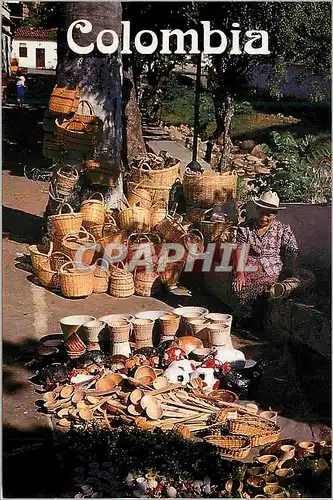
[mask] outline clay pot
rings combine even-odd
[[[209,348],[199,348],[194,350],[189,353],[189,358],[201,363],[202,362],[203,362],[205,358],[211,354],[212,350]]]
[[[247,470],[248,475],[251,476],[262,476],[266,474],[266,472],[265,467],[261,466],[256,467],[256,466],[252,467],[249,467]]]
[[[246,482],[249,487],[254,490],[259,490],[265,487],[265,482],[263,478],[261,477],[253,476],[251,476],[247,478]]]
[[[82,315],[72,315],[74,316],[69,316],[61,318],[59,322],[64,336],[65,340],[74,333],[78,331],[81,326],[85,323],[96,320],[96,318],[92,316]]]
[[[276,476],[270,475],[265,476],[264,474],[263,478],[265,481],[266,485],[278,485],[278,478]]]
[[[181,349],[185,351],[186,355],[187,355],[191,352],[197,349],[201,349],[203,348],[203,344],[201,340],[195,337],[189,336],[185,336],[178,339],[178,344]]]
[[[279,462],[278,467],[281,468],[283,467],[283,463],[290,459],[294,458],[295,454],[295,447],[292,445],[282,445],[280,448],[280,449],[283,454]]]
[[[210,323],[214,324],[218,324],[220,323],[228,325],[230,328],[231,326],[233,317],[231,315],[218,313],[207,313],[209,314],[205,315],[205,319],[210,321]]]
[[[263,490],[266,495],[273,498],[284,498],[289,497],[289,493],[283,489],[283,488],[278,485],[267,485],[269,486],[265,486]]]
[[[294,472],[293,469],[289,468],[282,468],[275,471],[275,475],[279,478],[291,478],[294,476]]]
[[[315,443],[314,443],[310,441],[303,441],[298,443],[298,448],[304,453],[314,453],[315,449]]]
[[[260,418],[261,417],[271,421],[275,423],[277,422],[278,412],[274,411],[264,411],[259,414]]]
[[[278,464],[278,459],[276,456],[272,455],[263,455],[259,457],[258,456],[257,460],[260,464],[264,466],[265,470],[268,472],[274,472]]]

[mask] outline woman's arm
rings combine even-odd
[[[245,275],[244,270],[238,270],[240,261],[242,257],[242,245],[247,243],[248,237],[247,233],[248,229],[245,227],[239,227],[237,231],[236,239],[237,247],[235,251],[235,256],[233,266],[235,276],[234,287],[236,292],[240,292],[244,288],[245,284]]]
[[[283,274],[285,277],[292,276],[297,277],[298,273],[298,247],[295,235],[294,234],[289,225],[287,225],[284,230],[282,237],[281,246],[281,256],[283,263]]]

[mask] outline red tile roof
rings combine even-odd
[[[24,40],[28,39],[33,40],[42,40],[44,41],[55,40],[57,29],[55,28],[49,29],[37,27],[22,27],[15,30],[14,35],[15,40],[21,39],[19,40]]]

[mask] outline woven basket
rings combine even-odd
[[[166,187],[163,185],[157,186],[150,183],[140,183],[140,189],[144,190],[150,195],[151,201],[151,205],[161,201],[168,205],[169,201],[170,193],[170,187]],[[128,182],[127,184],[129,193],[139,185],[135,182]]]
[[[71,261],[70,257],[69,257],[63,253],[56,251],[58,252],[53,252],[51,256],[50,257],[50,266],[53,271],[59,271],[62,266],[66,263]]]
[[[154,325],[155,321],[151,319],[133,319],[132,321],[132,325],[134,333],[135,342],[148,342],[152,343],[152,338]]]
[[[117,225],[115,220],[112,216],[108,215],[108,221],[101,224],[92,225],[89,229],[90,233],[95,237],[96,241],[97,241],[103,237],[103,231],[105,225],[105,231],[107,231],[107,226],[110,225],[114,230],[118,230]]]
[[[212,346],[222,346],[233,347],[232,345],[230,333],[230,326],[224,324],[218,323],[220,324],[207,324],[207,328],[210,344]]]
[[[83,227],[78,231],[73,231],[64,236],[62,240],[62,252],[69,257],[73,261],[78,261],[77,253],[80,249],[80,256],[83,264],[89,266],[93,260],[96,248],[95,238],[90,234]]]
[[[74,152],[78,154],[82,154],[91,156],[93,154],[97,139],[98,130],[95,125],[90,125],[79,121],[74,114],[72,119],[66,120],[66,119],[60,124],[58,119],[56,119],[56,138],[65,150]]]
[[[130,262],[138,251],[139,252],[139,256],[143,255],[148,256],[151,260],[153,264],[157,264],[157,255],[156,246],[160,244],[161,240],[158,234],[154,233],[133,233],[128,237],[127,242],[128,250],[127,261]],[[146,267],[138,265],[137,264],[136,268]]]
[[[161,289],[161,278],[157,272],[143,270],[139,270],[135,269],[134,274],[134,278],[135,294],[140,296],[147,297],[151,297],[155,296],[160,293]]]
[[[50,257],[52,253],[53,249],[53,245],[52,240],[49,245],[49,250],[46,254],[45,252],[45,248],[43,246],[39,245],[30,245],[28,248],[30,254],[33,270],[37,271],[43,263],[47,265],[50,261]]]
[[[39,267],[36,271],[36,275],[38,280],[40,284],[46,288],[52,289],[56,289],[59,288],[59,276],[57,271],[52,270],[49,262],[43,262],[45,263],[41,263]]]
[[[242,436],[214,436],[213,435],[202,438],[207,442],[218,447],[219,447],[219,454],[226,457],[238,459],[243,459],[247,457],[251,450],[251,442],[249,438]]]
[[[105,221],[105,204],[103,195],[98,192],[91,195],[88,200],[84,201],[81,205],[80,210],[83,216],[82,226],[89,230],[91,226],[99,225],[103,225]],[[101,199],[96,199],[99,197]]]
[[[117,266],[122,265],[123,269],[120,269],[114,265],[110,266],[110,280],[109,291],[110,295],[120,298],[125,298],[133,295],[135,291],[133,275],[129,272],[124,269],[124,264],[120,261]]]
[[[60,113],[66,115],[72,112],[76,111],[79,101],[79,96],[80,96],[78,87],[74,89],[60,88],[56,85],[52,91],[49,102],[49,110],[56,113]]]
[[[281,428],[277,425],[268,421],[268,422],[263,419],[256,417],[243,417],[238,419],[229,420],[229,432],[232,434],[241,434],[250,438],[252,446],[259,446],[273,442],[278,440],[281,432]]]
[[[185,248],[190,255],[195,258],[203,253],[205,248],[204,242],[204,238],[201,232],[197,229],[190,229],[184,236],[183,240]]]
[[[127,231],[120,231],[117,227],[112,224],[104,224],[102,231],[102,238],[98,238],[97,242],[100,246],[100,253],[106,254],[111,257],[110,252],[108,252],[108,245],[112,244],[125,245],[127,244]]]
[[[69,167],[68,168],[60,167],[55,173],[52,179],[51,184],[53,193],[56,198],[64,198],[69,196],[72,194],[79,177],[78,171]]]
[[[52,133],[45,133],[44,136],[43,141],[42,152],[44,157],[49,158],[55,160],[60,158],[61,157],[63,153],[63,149],[59,143],[55,140],[55,135]]]
[[[145,208],[135,206],[122,209],[120,207],[119,218],[119,227],[124,230],[131,232],[150,232],[150,211]]]
[[[95,264],[94,273],[94,286],[93,293],[104,293],[108,291],[110,274],[108,262],[103,259],[97,259]]]
[[[51,235],[61,240],[64,236],[70,232],[75,231],[79,231],[81,227],[82,223],[82,218],[83,216],[81,212],[75,213],[72,208],[68,203],[63,203],[59,209],[58,214],[50,216],[48,219],[50,226]],[[68,207],[70,213],[64,214],[63,212],[63,207]]]
[[[205,220],[205,217],[208,212],[212,212],[213,209],[208,209],[210,210],[205,211],[202,218],[198,223],[199,228],[204,237],[205,244],[212,242],[231,242],[233,234],[232,229],[232,224],[228,222],[227,223],[223,222]]]
[[[136,184],[129,182],[128,185],[128,194],[127,198],[130,206],[139,206],[146,209],[150,210],[152,203],[152,199],[150,193],[144,188],[139,185],[142,183]]]
[[[158,317],[158,321],[160,325],[161,333],[161,337],[174,336],[175,336],[178,330],[180,322],[180,316],[178,316],[174,314],[168,314]]]
[[[178,282],[181,275],[185,266],[185,261],[180,261],[176,262],[167,262],[164,267],[163,270],[159,271],[162,283],[164,284],[167,289],[171,290],[177,287]]]
[[[171,167],[160,169],[150,169],[147,165],[146,168],[140,168],[133,166],[131,168],[131,181],[137,183],[144,182],[144,184],[149,184],[153,186],[163,186],[170,189],[176,180],[179,176],[179,169],[180,163],[178,163]]]
[[[177,214],[173,215],[168,214],[162,221],[158,223],[155,227],[156,232],[167,242],[177,243],[181,241],[185,235],[186,231],[182,225],[182,217]]]
[[[167,207],[167,203],[164,201],[160,200],[152,205],[150,211],[151,215],[150,224],[152,229],[166,217],[168,213]]]
[[[115,321],[117,320],[114,321],[109,323],[108,326],[113,342],[118,343],[125,342],[129,342],[130,335],[131,329],[131,323],[127,320],[121,320]]]
[[[94,272],[92,268],[82,266],[82,264],[78,262],[68,262],[61,267],[59,272],[60,278],[60,288],[63,295],[68,298],[76,298],[89,296],[93,293],[94,283]]]
[[[207,171],[202,174],[193,173],[189,171],[185,171],[183,178],[183,190],[185,199],[187,204],[205,208],[203,207],[210,208],[212,205],[221,204],[236,196],[237,176],[236,172],[226,173],[220,173],[209,171]]]
[[[83,124],[88,125],[92,127],[98,128],[98,120],[95,114],[94,109],[92,105],[89,101],[85,100],[80,100],[78,104],[77,109],[75,112],[75,119],[79,124],[79,130],[80,128],[80,124]],[[88,113],[84,113],[86,107]]]
[[[201,221],[205,212],[206,212],[206,209],[198,207],[194,207],[190,206],[186,208],[186,220],[194,224],[195,224]]]

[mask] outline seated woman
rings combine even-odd
[[[267,191],[258,200],[253,200],[257,208],[257,219],[250,219],[241,224],[238,228],[236,238],[237,247],[235,257],[233,286],[238,298],[240,307],[238,312],[238,316],[252,316],[250,322],[254,326],[258,326],[258,321],[263,319],[264,294],[273,284],[277,282],[285,266],[289,267],[289,273],[295,275],[295,265],[298,249],[296,239],[289,225],[283,224],[277,220],[278,211],[286,207],[279,207],[279,197],[275,192]],[[248,252],[246,262],[242,262],[244,249],[245,243]],[[253,267],[252,271],[246,269],[245,265]]]

